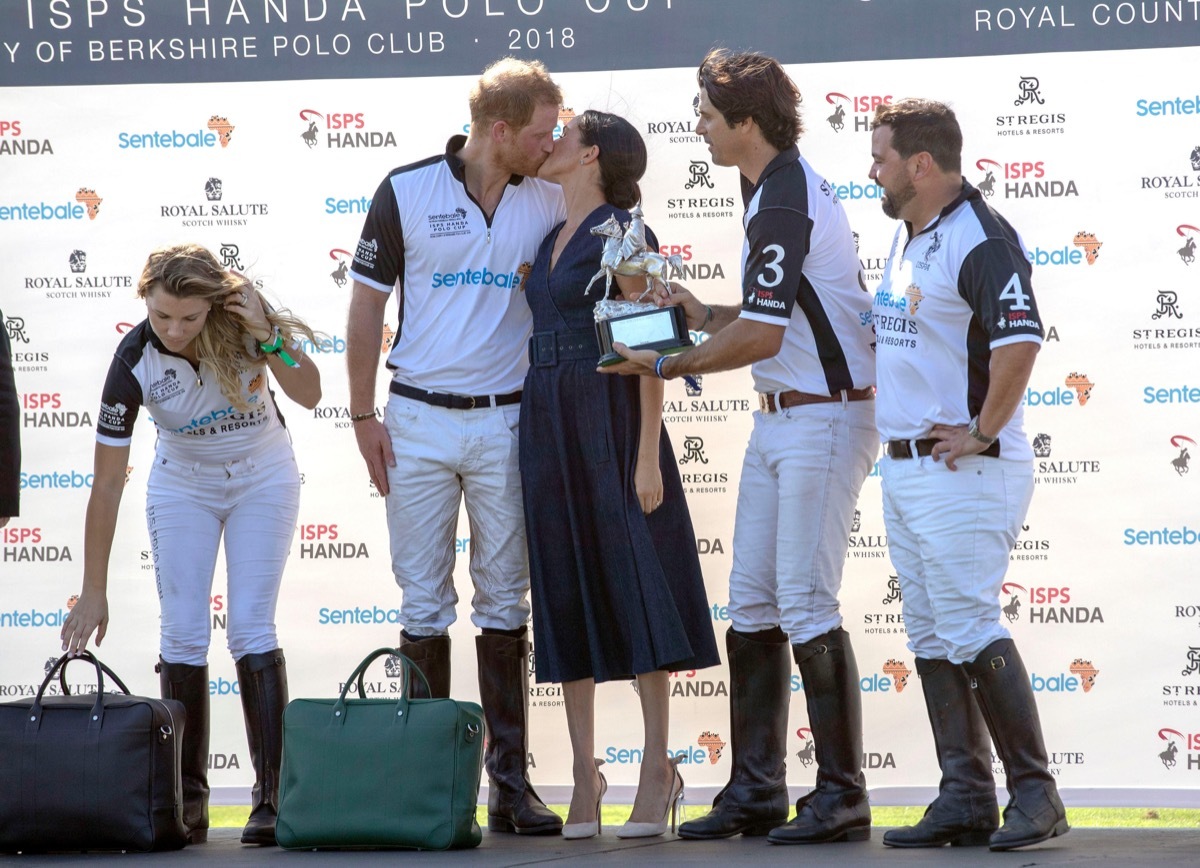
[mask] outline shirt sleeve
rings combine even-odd
[[[791,208],[771,208],[758,211],[747,228],[748,253],[743,274],[743,314],[756,319],[789,320],[801,290],[804,263],[810,247],[813,222],[807,215]]]
[[[984,241],[973,249],[963,261],[958,280],[958,292],[970,306],[988,338],[991,349],[1018,341],[1032,341],[1040,343],[1044,334],[1031,283],[1031,266],[1019,248],[1004,239],[992,238]]]
[[[130,445],[134,424],[142,402],[142,390],[133,372],[121,358],[114,356],[105,382],[97,424],[97,442],[104,445],[120,447]]]
[[[355,253],[351,270],[352,277],[360,282],[384,292],[391,293],[398,280],[402,280],[404,267],[404,246],[403,231],[394,187],[390,176],[383,180],[373,197]]]

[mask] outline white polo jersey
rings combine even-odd
[[[260,367],[241,373],[243,393],[251,407],[245,411],[235,409],[221,391],[215,374],[194,368],[185,358],[168,352],[145,319],[125,336],[113,357],[103,391],[97,423],[97,442],[116,447],[129,446],[139,407],[146,406],[158,432],[157,452],[164,457],[183,462],[221,463],[257,452],[272,433],[286,440],[283,421],[270,389],[266,370]]]
[[[965,425],[981,411],[990,383],[991,350],[1011,343],[1042,340],[1043,331],[1031,284],[1031,266],[1019,235],[1007,221],[988,206],[975,188],[965,181],[960,195],[932,222],[910,239],[908,223],[898,226],[882,281],[874,297],[873,315],[877,340],[878,387],[876,421],[883,440],[926,438],[936,424]],[[1034,456],[1023,429],[1023,411],[1020,406],[999,434],[1001,459],[1030,460]]]
[[[753,363],[751,370],[757,392],[792,390],[822,395],[875,384],[874,336],[871,326],[871,298],[865,287],[855,243],[843,206],[825,179],[818,175],[793,146],[772,159],[754,186],[742,176],[745,239],[742,260],[743,288],[742,318],[786,326],[781,350],[773,357]]]
[[[353,279],[387,294],[399,287],[399,325],[387,362],[395,380],[427,391],[473,395],[510,393],[521,389],[528,366],[527,342],[532,330],[532,315],[521,293],[541,241],[566,216],[561,187],[533,178],[513,176],[490,220],[465,186],[464,165],[456,154],[467,141],[462,135],[450,138],[444,154],[393,170],[381,183],[372,200],[350,272]]]

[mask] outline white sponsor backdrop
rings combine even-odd
[[[1198,550],[1197,476],[1185,471],[1200,430],[1195,360],[1200,343],[1200,267],[1186,248],[1200,231],[1199,99],[1177,74],[1200,61],[1200,48],[788,65],[805,96],[804,155],[835,185],[857,231],[869,287],[877,280],[894,232],[868,179],[869,135],[864,129],[872,99],[922,94],[952,102],[965,129],[964,174],[977,185],[994,175],[992,203],[1018,228],[1035,259],[1034,284],[1049,335],[1032,376],[1026,420],[1040,443],[1036,493],[1003,599],[1036,689],[1054,774],[1072,804],[1198,805],[1200,775],[1200,603],[1193,592]],[[388,169],[441,151],[448,136],[465,130],[471,75],[422,78],[4,88],[0,125],[0,234],[5,252],[0,297],[13,345],[24,416],[22,516],[4,530],[0,577],[0,694],[29,694],[58,648],[60,622],[81,580],[85,505],[99,392],[121,330],[145,316],[131,289],[148,250],[187,239],[220,250],[330,338],[318,363],[326,396],[315,413],[283,405],[304,478],[300,523],[284,581],[278,620],[293,696],[330,695],[365,653],[397,642],[399,593],[391,577],[383,505],[368,482],[348,420],[343,346],[349,286],[336,277],[355,245],[368,197]],[[558,74],[569,110],[597,108],[625,114],[644,134],[651,154],[643,207],[662,244],[682,249],[692,290],[708,302],[733,303],[739,298],[740,192],[735,170],[709,166],[707,148],[693,135],[693,67]],[[862,674],[867,777],[877,803],[923,803],[939,776],[887,554],[877,473],[864,486],[845,572],[843,604]],[[697,395],[675,381],[667,387],[665,417],[684,474],[719,642],[723,646],[737,480],[756,401],[746,372],[706,376]],[[99,651],[136,692],[154,694],[158,611],[142,509],[154,433],[142,414],[111,563],[111,631]],[[727,668],[674,676],[670,748],[686,754],[689,802],[704,802],[728,776]],[[224,651],[225,573],[220,567],[213,587],[212,782],[220,798],[242,800],[252,779],[231,660]],[[632,797],[641,742],[637,697],[628,683],[599,687],[597,747],[616,797]],[[558,687],[530,687],[532,777],[552,799],[565,799],[570,781],[569,749]],[[465,555],[455,571],[463,606],[454,629],[455,697],[478,698]],[[802,789],[813,781],[803,693],[795,677],[789,738],[789,784]],[[102,200],[93,219],[78,206],[81,188]],[[381,694],[399,689],[380,667],[369,680]],[[232,129],[226,146],[213,134],[224,122]],[[210,178],[220,181],[219,201],[205,194]],[[71,683],[93,681],[74,663]],[[464,516],[459,551],[470,546]]]

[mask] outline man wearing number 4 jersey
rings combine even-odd
[[[663,378],[750,366],[759,405],[740,478],[729,592],[731,626],[725,638],[730,676],[732,775],[706,816],[684,823],[678,832],[683,838],[704,839],[761,834],[780,844],[856,840],[869,838],[870,814],[862,772],[861,698],[856,662],[837,601],[854,507],[878,451],[873,410],[874,359],[869,297],[863,285],[853,236],[842,206],[827,183],[798,152],[800,94],[777,61],[759,54],[713,51],[701,63],[698,132],[708,144],[715,164],[739,167],[745,205],[742,304],[710,307],[680,288],[668,301],[684,307],[690,328],[707,330],[713,337],[693,350],[666,358],[649,351],[619,350],[629,361],[614,367],[621,373],[657,374]],[[801,673],[818,766],[815,789],[797,802],[797,815],[787,824],[789,801],[785,775],[791,666],[789,646]]]
[[[909,649],[915,654],[942,774],[938,795],[918,824],[886,832],[883,843],[897,847],[988,844],[993,851],[1025,846],[1068,832],[1065,811],[1047,767],[1048,759],[1029,676],[1000,616],[999,590],[1033,491],[1032,451],[1023,430],[1021,402],[1044,333],[1030,282],[1031,269],[1018,234],[961,175],[962,134],[953,112],[942,103],[910,98],[875,110],[870,177],[884,189],[883,212],[900,220],[883,279],[874,299],[879,387],[877,422],[885,447],[881,471],[889,551],[900,581]],[[1000,829],[988,733],[1006,771],[1010,799]]]

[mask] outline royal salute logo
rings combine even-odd
[[[74,561],[69,545],[57,543],[54,535],[49,534],[40,527],[6,526],[0,530],[0,538],[4,542],[0,552],[0,563],[30,565],[42,563],[63,563]]]
[[[348,279],[349,262],[352,258],[352,254],[345,250],[338,248],[334,248],[329,251],[328,255],[330,259],[337,263],[337,267],[329,274],[335,285],[340,288],[346,286]]]
[[[131,290],[134,284],[133,277],[127,274],[86,274],[88,266],[88,255],[83,249],[73,249],[66,255],[65,260],[69,273],[26,275],[22,278],[24,289],[43,292],[46,299],[54,301],[64,300],[75,301],[82,299],[105,299],[111,297],[113,290]]]
[[[1007,112],[996,115],[994,125],[998,136],[1012,137],[1019,136],[1041,136],[1061,134],[1066,131],[1067,115],[1063,112],[1054,111],[1052,105],[1047,104],[1040,79],[1035,76],[1020,76],[1016,84],[1015,97],[1012,101],[1012,109],[1024,110],[1016,113]]]
[[[340,111],[324,112],[306,108],[299,111],[299,119],[305,127],[299,136],[307,149],[312,150],[323,142],[330,149],[351,149],[397,147],[397,141],[392,131],[373,129],[368,125],[365,113]]]
[[[46,138],[30,137],[22,129],[22,120],[0,120],[0,156],[19,156],[50,155],[54,153],[50,140]]]
[[[1179,156],[1168,165],[1164,164],[1159,174],[1140,176],[1140,191],[1156,198],[1171,200],[1200,198],[1200,145],[1193,147],[1179,147]]]
[[[1010,561],[1028,562],[1033,561],[1048,561],[1051,544],[1049,538],[1040,538],[1030,535],[1030,525],[1022,525],[1021,534],[1014,543],[1010,555]]]
[[[1178,434],[1170,438],[1170,445],[1179,452],[1171,459],[1170,464],[1177,476],[1183,477],[1189,473],[1190,455],[1189,446],[1195,447],[1196,443],[1193,439],[1184,435]]]
[[[1186,240],[1182,247],[1178,248],[1176,252],[1183,265],[1190,266],[1195,262],[1196,245],[1195,234],[1200,232],[1200,228],[1189,224],[1182,224],[1176,227],[1176,234]]]
[[[862,532],[861,511],[856,509],[853,517],[847,544],[847,558],[886,558],[887,538],[885,533]]]
[[[1054,585],[1032,585],[1028,588],[1016,582],[1007,582],[1001,585],[1001,601],[1007,600],[1001,607],[1003,617],[1011,624],[1024,620],[1030,624],[1104,624],[1104,616],[1099,606],[1081,604],[1070,586]]]
[[[1054,453],[1051,434],[1039,431],[1033,438],[1032,445],[1035,457],[1035,476],[1034,480],[1036,484],[1078,484],[1083,480],[1093,478],[1101,472],[1101,463],[1100,459],[1081,458],[1076,453],[1064,459],[1060,453]]]
[[[231,202],[224,199],[226,191],[223,180],[211,175],[199,185],[204,201],[194,200],[158,205],[159,217],[179,221],[180,226],[188,228],[215,227],[242,227],[250,225],[255,219],[267,216],[269,212],[269,203],[237,200]]]
[[[849,95],[839,92],[830,92],[825,95],[825,102],[833,108],[833,112],[824,119],[834,133],[840,133],[850,126],[853,132],[869,132],[871,120],[877,106],[891,103],[893,97],[889,95]]]
[[[645,132],[647,137],[665,137],[668,144],[702,144],[704,139],[695,132],[695,118],[699,118],[699,94],[695,93],[691,102],[693,114],[691,118],[665,119],[650,120],[646,123]],[[683,100],[678,101],[682,104]]]
[[[1100,249],[1104,243],[1097,239],[1096,234],[1080,230],[1075,235],[1072,242],[1075,247],[1082,250],[1088,266],[1096,264]]]
[[[979,171],[985,173],[985,177],[976,186],[985,198],[991,199],[997,191],[997,183],[1002,180],[1005,199],[1078,197],[1079,193],[1074,180],[1054,177],[1048,173],[1046,161],[1015,161],[1001,163],[989,158],[981,158],[974,164]]]
[[[1200,770],[1200,732],[1190,732],[1186,734],[1179,730],[1172,728],[1160,728],[1157,734],[1160,742],[1166,742],[1166,747],[1157,754],[1157,758],[1166,770],[1170,771],[1175,769],[1178,765],[1189,772]],[[1184,751],[1183,765],[1180,765],[1179,752]]]

